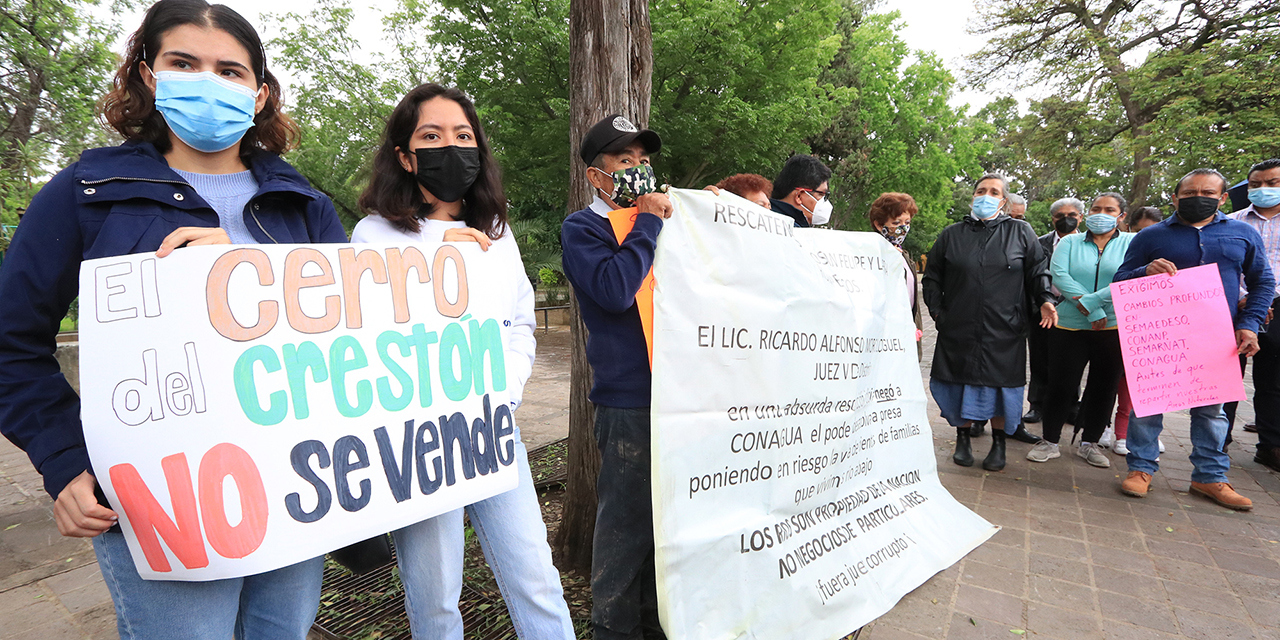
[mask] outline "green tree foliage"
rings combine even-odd
[[[818,80],[840,47],[841,36],[834,31],[842,8],[837,0],[796,0],[776,2],[725,0],[652,0],[650,6],[654,36],[653,108],[650,123],[664,138],[664,149],[657,169],[673,185],[694,189],[740,171],[773,175],[790,154],[810,152],[806,140],[820,132],[847,98],[848,91]]]
[[[569,0],[502,0],[490,3],[473,0],[447,0],[426,4],[413,0],[402,0],[392,24],[430,24],[423,39],[439,51],[437,81],[460,87],[474,99],[504,174],[504,185],[512,205],[513,219],[543,217],[556,222],[563,216],[568,191],[569,143]],[[554,241],[558,247],[558,222]]]
[[[981,171],[978,158],[993,145],[981,137],[986,125],[973,126],[964,116],[964,110],[948,106],[955,80],[933,53],[911,51],[897,33],[900,26],[898,13],[863,15],[858,5],[848,5],[841,20],[842,46],[821,80],[847,91],[849,96],[825,130],[812,140],[813,150],[833,168],[832,188],[836,207],[835,227],[853,230],[871,230],[867,214],[870,204],[883,192],[904,192],[913,196],[919,209],[905,247],[915,255],[927,250],[939,231],[949,223],[957,181]]]
[[[108,45],[119,29],[118,25],[91,17],[90,8],[98,3],[94,0],[0,0],[0,222],[7,225],[16,224],[16,209],[25,207],[49,166],[62,166],[74,160],[83,149],[110,143],[112,137],[95,122],[95,103],[109,89],[109,76],[117,61]]]
[[[292,112],[305,129],[301,147],[289,158],[317,187],[332,195],[345,216],[358,216],[354,202],[367,179],[367,161],[377,143],[386,114],[402,94],[417,83],[430,80],[458,86],[474,98],[503,172],[513,220],[543,220],[520,228],[525,261],[544,262],[558,256],[558,230],[567,199],[569,157],[568,0],[445,0],[431,3],[403,0],[383,20],[385,36],[397,46],[395,56],[361,55],[348,30],[353,10],[338,0],[324,0],[310,14],[284,16],[281,36],[271,41],[275,61],[299,75]],[[655,35],[654,111],[651,125],[664,137],[665,147],[656,164],[663,182],[694,187],[743,170],[772,174],[791,153],[809,151],[805,139],[819,132],[840,105],[844,91],[817,81],[839,46],[840,36],[832,35],[840,6],[837,0],[788,0],[783,2],[704,0],[697,2],[656,2],[651,5]]]
[[[1274,71],[1280,34],[1280,4],[1263,0],[1105,0],[982,0],[970,32],[991,36],[986,46],[971,58],[968,78],[980,87],[1003,82],[1052,89],[1053,96],[1031,107],[1033,118],[1019,124],[1017,131],[1001,141],[1008,147],[1020,144],[1032,163],[1014,168],[1023,177],[1053,183],[1045,191],[1072,191],[1086,195],[1122,180],[1133,207],[1160,197],[1181,172],[1196,166],[1238,166],[1265,155],[1276,118]]]
[[[272,60],[305,80],[290,88],[293,103],[287,108],[302,130],[302,142],[287,158],[313,185],[331,198],[349,231],[360,217],[357,201],[368,179],[368,163],[377,148],[387,117],[399,99],[413,84],[419,64],[399,59],[391,63],[379,55],[364,56],[348,29],[355,13],[347,4],[333,0],[321,0],[307,15],[289,14],[280,17],[268,16],[283,25],[297,25],[282,28],[280,36],[267,43],[275,51]],[[354,62],[365,57],[373,57],[370,65]]]

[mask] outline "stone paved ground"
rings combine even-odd
[[[40,476],[35,472],[25,454],[0,438],[0,639],[33,638],[55,640],[116,638],[114,609],[93,555],[91,543],[86,540],[65,538],[58,534],[52,516],[51,503],[43,489]]]
[[[1121,458],[1112,456],[1112,469],[1093,468],[1063,447],[1063,457],[1040,465],[1024,460],[1030,445],[1009,441],[1009,465],[999,474],[954,465],[949,458],[954,448],[954,430],[939,417],[937,407],[929,403],[938,467],[943,484],[963,503],[1004,529],[957,564],[933,577],[865,631],[861,638],[875,640],[934,638],[1159,639],[1172,638],[1280,640],[1280,475],[1252,462],[1256,435],[1237,431],[1229,477],[1235,488],[1255,502],[1251,513],[1236,513],[1187,492],[1191,473],[1188,413],[1166,416],[1165,451],[1149,497],[1142,499],[1125,498],[1116,488],[1127,468]],[[926,330],[926,357],[921,373],[927,385],[933,334]],[[975,440],[975,457],[984,457],[990,446],[990,436]],[[1253,419],[1252,408],[1241,405],[1240,418]]]
[[[958,467],[949,462],[955,434],[929,406],[941,479],[958,499],[1004,529],[956,565],[937,575],[868,627],[862,637],[877,640],[908,638],[1018,638],[1011,630],[1025,631],[1023,637],[1149,639],[1188,637],[1192,638],[1280,640],[1280,476],[1251,462],[1255,435],[1241,433],[1233,450],[1232,482],[1258,505],[1251,514],[1237,514],[1186,493],[1190,470],[1187,414],[1168,417],[1167,447],[1152,495],[1142,501],[1123,497],[1115,489],[1125,464],[1115,457],[1112,470],[1095,469],[1072,455],[1033,468],[1022,458],[1029,446],[1010,442],[1010,465],[1000,474]],[[0,439],[0,638],[36,638],[47,640],[115,638],[114,614],[88,542],[59,537],[53,524],[50,503],[25,455]],[[519,414],[523,435],[531,448],[567,434],[568,332],[553,330],[539,333],[539,359]],[[927,383],[933,332],[927,331],[923,378]],[[977,456],[986,455],[990,437],[975,442]],[[1252,409],[1244,407],[1240,416],[1251,419]]]

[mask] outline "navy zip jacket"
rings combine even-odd
[[[55,499],[70,481],[90,468],[80,417],[80,400],[61,373],[54,356],[58,326],[78,292],[79,271],[82,260],[156,251],[165,237],[179,227],[218,227],[218,214],[169,165],[150,143],[127,143],[120,146],[87,150],[76,162],[53,177],[32,200],[12,242],[0,272],[0,414],[0,432],[26,453],[43,478],[46,491]],[[247,162],[260,188],[243,211],[249,231],[259,243],[347,242],[347,237],[331,201],[281,158],[260,150]]]
[[[647,348],[635,296],[653,263],[657,237],[663,225],[662,217],[648,213],[640,213],[621,246],[617,242],[609,219],[589,208],[570,214],[562,224],[562,260],[565,273],[576,294],[583,320],[588,330],[587,357],[594,371],[594,382],[588,398],[595,404],[620,408],[649,407],[651,395],[651,374]]]
[[[812,226],[805,214],[798,208],[782,200],[770,198],[771,207],[774,212],[792,218],[796,227],[803,227],[807,228]]]
[[[1124,260],[1115,275],[1115,281],[1127,280],[1146,276],[1146,265],[1158,258],[1169,259],[1179,270],[1209,264],[1217,264],[1226,297],[1236,330],[1258,331],[1274,298],[1275,277],[1269,266],[1261,235],[1248,223],[1228,218],[1218,211],[1212,222],[1201,228],[1185,224],[1175,215],[1145,229],[1132,239]],[[1237,307],[1242,276],[1249,292],[1244,309]]]

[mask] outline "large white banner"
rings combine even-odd
[[[499,251],[484,255],[475,243],[441,244],[185,247],[162,259],[142,254],[84,262],[80,276],[80,353],[84,431],[96,477],[118,515],[138,570],[146,579],[207,580],[254,574],[292,564],[505,491],[515,486],[513,419],[508,403],[506,345],[519,270]]]
[[[791,220],[731,195],[679,190],[672,192],[675,212],[662,229],[655,264],[653,471],[658,590],[663,627],[673,640],[812,640],[840,638],[888,611],[900,598],[992,536],[998,529],[955,501],[938,481],[902,256],[874,234],[793,228]]]

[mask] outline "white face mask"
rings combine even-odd
[[[820,226],[828,223],[830,219],[833,210],[833,206],[827,197],[819,200],[812,211],[804,209],[811,214],[810,224],[813,226]]]

